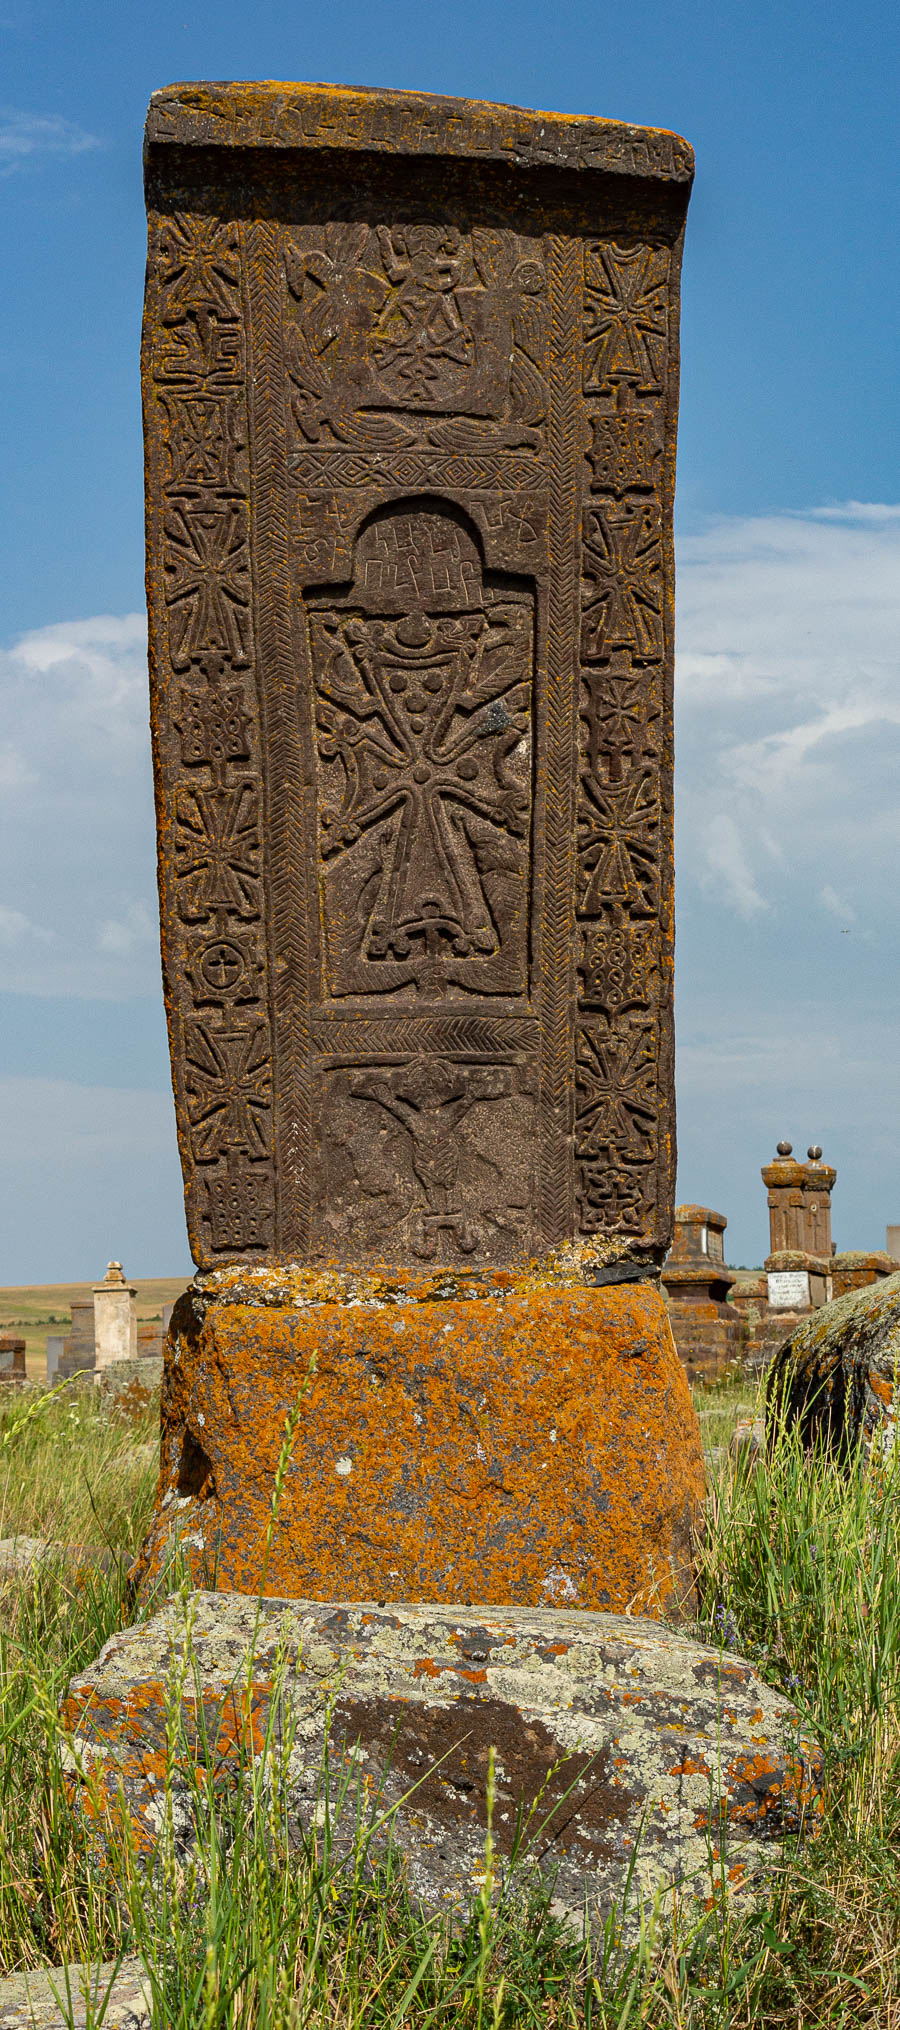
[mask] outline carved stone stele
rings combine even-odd
[[[502,1268],[591,1235],[661,1260],[671,1237],[674,1154],[672,1075],[672,544],[679,269],[693,155],[677,136],[612,123],[408,94],[294,85],[180,85],[154,95],[147,125],[149,253],[143,351],[152,699],[165,986],[190,1239],[200,1267],[283,1258]]]

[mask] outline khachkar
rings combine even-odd
[[[151,101],[146,153],[150,240],[144,345],[151,660],[165,984],[189,1231],[200,1276],[175,1318],[167,1361],[166,1482],[149,1555],[156,1561],[177,1512],[197,1570],[214,1562],[221,1584],[269,1583],[291,1593],[623,1603],[682,1562],[700,1471],[695,1425],[655,1280],[671,1238],[674,1159],[672,1067],[672,545],[679,266],[693,155],[670,133],[418,95],[270,84],[172,87]],[[275,1531],[263,1554],[275,1462],[293,1404],[293,1448]]]

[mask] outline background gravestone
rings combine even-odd
[[[156,94],[146,128],[150,239],[144,344],[151,668],[166,996],[191,1248],[201,1270],[170,1393],[172,1495],[214,1501],[221,1534],[227,1477],[266,1479],[261,1401],[270,1375],[269,1433],[326,1340],[337,1366],[305,1429],[336,1399],[350,1419],[341,1455],[355,1469],[353,1391],[382,1319],[352,1355],[331,1315],[348,1293],[315,1273],[356,1273],[355,1293],[376,1308],[387,1265],[405,1309],[403,1353],[417,1373],[424,1312],[465,1297],[473,1361],[494,1333],[498,1388],[513,1356],[497,1321],[501,1293],[535,1261],[585,1314],[585,1362],[600,1360],[596,1282],[635,1279],[624,1336],[671,1356],[654,1274],[671,1241],[674,1153],[672,1078],[672,546],[679,271],[692,151],[669,133],[416,95],[288,85],[195,85]],[[213,1460],[224,1411],[190,1411],[187,1346],[202,1314],[206,1365],[244,1359],[256,1379],[253,1429]],[[333,1583],[336,1564],[290,1566],[295,1584]],[[409,1492],[395,1406],[390,1445],[396,1480]],[[657,1419],[678,1364],[640,1412]],[[553,1302],[540,1329],[543,1358],[552,1359]],[[621,1317],[608,1314],[605,1344],[619,1346]],[[522,1304],[534,1339],[541,1299]]]

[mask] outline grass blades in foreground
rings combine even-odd
[[[900,2030],[900,1478],[890,1462],[867,1475],[807,1461],[787,1438],[767,1465],[735,1466],[720,1454],[701,1569],[702,1634],[753,1657],[767,1679],[791,1693],[827,1750],[825,1813],[820,1833],[784,1858],[767,1907],[741,1922],[721,1915],[679,1932],[661,1910],[631,1953],[617,1946],[614,1927],[587,1944],[562,1930],[543,1896],[515,1883],[499,1894],[489,1852],[479,1901],[465,1933],[422,1915],[410,1901],[397,1854],[341,1818],[341,1795],[324,1797],[315,1829],[299,1844],[283,1781],[289,1739],[247,1770],[230,1802],[199,1777],[193,1798],[200,1845],[189,1868],[164,1841],[156,1874],[121,1850],[115,1870],[101,1870],[68,1801],[59,1754],[58,1702],[68,1676],[86,1664],[129,1612],[123,1576],[148,1514],[154,1476],[145,1433],[135,1434],[63,1394],[4,1442],[16,1405],[0,1417],[2,1531],[105,1544],[110,1567],[93,1573],[61,1563],[4,1579],[0,1601],[0,1956],[4,1970],[141,1951],[152,1973],[159,2026],[309,2026],[309,2030],[449,2030],[449,2026],[588,2026],[596,2030],[712,2030],[712,2026]],[[751,1383],[731,1392],[697,1391],[720,1446],[735,1412],[754,1407]],[[178,1726],[172,1713],[172,1756],[179,1757]]]

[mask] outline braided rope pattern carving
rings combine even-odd
[[[535,457],[518,457],[511,453],[488,455],[444,454],[437,452],[391,454],[390,471],[392,486],[416,488],[448,488],[452,490],[487,491],[498,489],[540,488],[543,480],[542,462]],[[384,486],[385,464],[383,456],[354,452],[331,451],[290,453],[288,464],[294,482],[307,489],[325,491],[333,487]]]
[[[503,1020],[448,1016],[437,1019],[407,1017],[401,1020],[366,1019],[365,1023],[323,1018],[313,1020],[311,1032],[312,1047],[316,1053],[355,1060],[404,1057],[432,1052],[470,1057],[508,1057],[512,1051],[533,1052],[538,1042],[538,1026],[535,1020],[511,1018]]]
[[[310,796],[300,749],[295,702],[296,664],[292,638],[284,429],[284,374],[281,320],[279,227],[260,219],[245,229],[248,243],[247,276],[250,332],[256,632],[264,702],[268,797],[266,846],[270,884],[277,1107],[276,1121],[278,1244],[282,1252],[304,1256],[309,1247],[310,1201],[311,1092],[309,1062],[309,975],[307,871],[310,861]]]
[[[563,1242],[573,1231],[573,1189],[571,1147],[572,1035],[574,907],[572,747],[575,721],[577,610],[578,495],[576,474],[580,384],[581,275],[578,243],[561,236],[552,239],[549,262],[550,318],[549,514],[550,580],[547,641],[545,873],[541,937],[541,1145],[539,1171],[541,1230],[546,1244]]]

